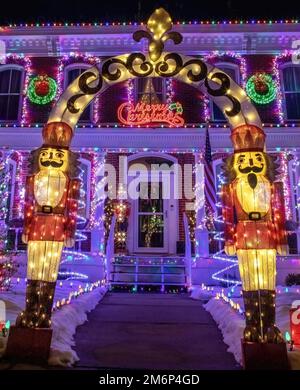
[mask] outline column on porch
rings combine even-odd
[[[204,222],[205,216],[205,201],[204,188],[205,182],[204,177],[204,165],[202,161],[202,155],[196,152],[195,157],[195,216],[196,220],[195,237],[195,256],[196,258],[209,256],[209,236],[208,231]]]
[[[296,229],[297,245],[297,253],[300,254],[300,211],[299,207],[300,203],[300,154],[298,151],[293,153],[293,159],[290,160],[288,170],[290,182],[291,191],[292,199],[292,208],[291,206],[293,224]]]
[[[109,189],[110,193],[110,197],[105,200],[103,205],[104,209],[103,213],[105,214],[105,206],[109,203],[115,205],[120,202],[127,202],[127,158],[130,153],[120,153],[111,151],[106,154],[106,163],[114,172],[113,183],[108,183],[109,186],[113,186]],[[125,243],[121,242],[119,243],[115,239],[115,247],[114,249],[117,254],[127,253],[127,237]],[[109,233],[104,227],[104,244],[108,234]],[[108,223],[112,216],[107,214],[105,216]],[[115,233],[119,232],[118,231],[118,221],[116,224]],[[110,225],[110,223],[107,224]]]
[[[204,171],[202,175],[203,165],[201,162],[199,153],[185,153],[177,155],[178,161],[181,167],[182,175],[182,196],[179,200],[179,241],[185,241],[184,233],[183,214],[185,213],[195,219],[195,229],[194,233],[195,237],[195,257],[203,257],[208,256],[209,249],[208,233],[204,225],[204,229],[200,228],[202,219],[204,218],[204,192],[202,196],[204,189],[203,183],[204,175]],[[192,175],[189,174],[188,170],[192,170]]]
[[[92,184],[92,192],[91,196],[92,200],[91,207],[91,252],[96,253],[102,256],[104,255],[105,245],[105,236],[104,219],[105,197],[104,191],[105,189],[105,173],[106,153],[95,153],[93,157],[92,164],[92,172],[91,176]]]

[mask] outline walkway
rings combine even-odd
[[[76,368],[111,368],[170,369],[239,369],[232,354],[226,352],[227,347],[222,341],[222,336],[211,316],[202,307],[201,302],[190,299],[188,295],[158,294],[142,294],[108,293],[96,308],[88,315],[88,322],[77,328],[75,349],[80,359]]]

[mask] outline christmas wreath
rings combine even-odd
[[[29,83],[27,95],[30,101],[35,104],[41,105],[45,105],[51,102],[55,97],[57,90],[57,85],[56,81],[52,78],[45,75],[39,75],[32,78]]]
[[[271,76],[265,73],[256,73],[249,78],[246,84],[246,91],[248,95],[255,103],[263,105],[272,102],[276,97],[276,85],[273,80]]]

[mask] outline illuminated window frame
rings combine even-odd
[[[237,64],[229,62],[223,62],[218,62],[213,66],[218,68],[226,73],[226,69],[224,71],[223,68],[226,68],[233,69],[235,74],[235,76],[234,81],[238,84],[240,85],[241,75],[240,70],[240,66]],[[211,121],[216,122],[227,122],[227,120],[225,117],[225,115],[223,119],[215,119],[214,104],[213,100],[211,98],[210,101],[210,105]]]
[[[280,85],[282,98],[282,102],[283,102],[282,106],[284,117],[286,121],[298,121],[300,120],[300,116],[297,118],[288,118],[287,110],[286,95],[286,94],[290,94],[294,93],[299,94],[299,99],[300,97],[300,89],[299,87],[299,91],[286,91],[284,81],[283,73],[285,68],[296,68],[296,67],[300,68],[300,64],[294,64],[290,61],[280,65],[279,71],[280,77]]]
[[[22,114],[23,94],[25,78],[25,70],[23,66],[15,64],[6,64],[0,66],[0,72],[1,72],[9,70],[16,70],[20,72],[21,72],[20,84],[20,88],[19,93],[0,93],[0,96],[14,96],[19,95],[18,105],[18,109],[17,118],[13,119],[4,119],[0,118],[0,122],[3,123],[20,122]],[[11,83],[11,79],[10,78],[9,86],[10,88]]]
[[[135,104],[138,103],[138,100],[141,95],[142,97],[142,91],[141,94],[138,90],[138,84],[139,80],[143,80],[143,79],[141,79],[137,78],[133,80],[134,82],[134,102]],[[162,91],[161,93],[162,99],[161,103],[166,103],[166,80],[163,78],[154,78],[154,77],[151,79],[158,79],[162,84]],[[149,78],[145,78],[144,80],[146,80]]]

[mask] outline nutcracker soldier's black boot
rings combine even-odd
[[[56,282],[40,282],[42,283],[41,294],[40,304],[39,323],[38,327],[41,328],[49,328],[51,325],[51,319],[52,309],[54,297]]]
[[[18,317],[15,325],[10,328],[6,352],[7,357],[24,361],[37,362],[37,364],[46,363],[49,357],[52,335],[52,329],[50,328],[51,310],[53,298],[53,294],[55,287],[55,283],[50,283],[39,280],[28,280],[26,291],[26,304],[25,309]],[[51,298],[51,305],[50,302],[50,296]]]
[[[270,343],[279,343],[284,342],[282,334],[278,328],[275,324],[276,307],[275,306],[276,294],[276,290],[260,290],[261,302],[262,313],[263,325],[263,329],[264,341]]]
[[[261,322],[258,291],[243,291],[243,295],[245,312],[245,318],[246,326],[244,332],[244,340],[250,342],[262,342]]]
[[[26,290],[26,301],[25,310],[20,313],[17,318],[16,323],[16,327],[27,327],[31,328],[36,327],[38,321],[38,317],[40,306],[40,281],[34,280],[28,280]]]

